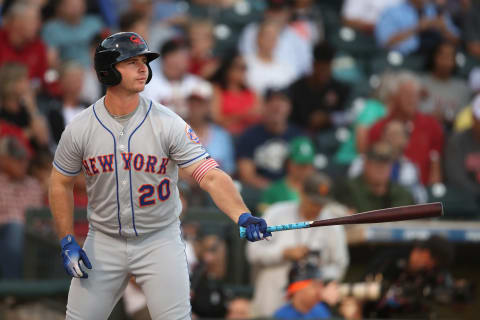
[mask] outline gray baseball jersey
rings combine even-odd
[[[110,235],[120,235],[124,237],[133,237],[161,229],[178,219],[181,207],[177,185],[179,167],[186,167],[209,156],[190,126],[177,115],[166,107],[140,96],[140,105],[130,120],[123,125],[112,118],[105,107],[103,97],[77,116],[66,128],[63,133],[56,151],[53,164],[58,171],[67,176],[74,176],[83,171],[86,177],[88,201],[87,213],[91,228]]]

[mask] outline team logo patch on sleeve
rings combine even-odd
[[[186,133],[188,138],[193,142],[198,144],[200,143],[200,139],[199,138],[194,131],[189,125],[186,125]]]

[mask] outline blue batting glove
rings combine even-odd
[[[239,216],[238,225],[246,228],[246,240],[253,242],[264,239],[270,236],[272,236],[271,232],[267,232],[267,225],[266,221],[262,218],[255,217],[248,213],[244,213]],[[263,236],[260,234],[262,232]]]
[[[93,268],[84,250],[77,243],[72,235],[66,235],[61,241],[63,264],[66,271],[70,276],[77,278],[88,278],[88,274],[82,269],[80,265],[80,261],[82,261],[83,265],[89,269]]]

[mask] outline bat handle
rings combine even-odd
[[[312,221],[308,221],[310,222],[302,222],[290,224],[287,224],[272,226],[267,227],[267,232],[274,232],[279,231],[290,230],[306,228],[310,227]],[[239,227],[240,234],[240,238],[245,238],[246,236],[246,228],[244,227]]]

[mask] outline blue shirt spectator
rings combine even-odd
[[[458,37],[459,31],[454,25],[448,13],[440,13],[432,2],[424,4],[424,0],[407,0],[395,6],[390,7],[381,14],[380,18],[375,27],[375,35],[377,42],[381,47],[396,50],[407,55],[420,49],[421,45],[421,32],[426,31],[435,31],[450,39]],[[394,41],[394,37],[399,37]]]
[[[103,29],[104,25],[100,17],[92,15],[85,15],[86,6],[84,1],[61,0],[56,10],[56,18],[45,24],[42,33],[42,38],[47,45],[57,50],[61,61],[73,60],[81,64],[86,67],[90,67],[91,61],[89,50],[90,43],[94,36],[98,34]]]
[[[204,142],[204,146],[205,146],[209,153],[219,164],[221,169],[229,174],[233,174],[235,171],[235,161],[234,156],[233,143],[231,135],[224,129],[219,126],[214,124],[210,124],[209,127],[210,132],[208,140]]]
[[[294,308],[294,306],[290,303],[285,305],[276,311],[274,315],[274,319],[330,319],[332,316],[328,308],[324,303],[319,303],[314,306],[311,310],[306,313],[302,313]]]

